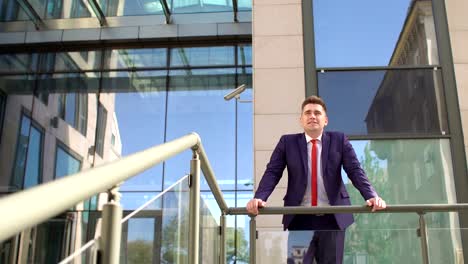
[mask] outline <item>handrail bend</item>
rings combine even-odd
[[[124,181],[188,149],[195,151],[200,155],[201,168],[219,206],[223,212],[228,208],[220,190],[198,134],[190,132],[190,134],[160,145],[133,154],[116,161],[71,175],[19,192],[0,198],[0,210],[3,214],[0,218],[0,243],[27,228],[37,225],[65,211],[76,204],[89,198],[96,194],[107,191]]]

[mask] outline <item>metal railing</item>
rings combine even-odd
[[[119,199],[118,187],[120,183],[188,149],[192,149],[191,169],[189,179],[190,198],[189,211],[189,236],[188,259],[190,264],[197,264],[199,260],[199,240],[200,168],[204,174],[209,187],[215,198],[221,211],[225,212],[228,208],[220,190],[198,134],[192,133],[185,136],[131,155],[114,162],[69,176],[16,193],[0,199],[0,210],[3,214],[0,218],[0,242],[5,240],[28,228],[35,226],[65,211],[75,205],[99,193],[108,192],[109,196],[108,203],[103,206],[102,216],[101,235],[98,245],[98,249],[101,253],[103,263],[118,263],[120,250],[121,234],[122,208]],[[220,252],[224,254],[224,243],[220,244]],[[221,232],[224,238],[225,229],[222,225]],[[220,262],[225,263],[221,257]]]
[[[426,213],[433,212],[450,212],[468,210],[468,204],[423,204],[419,205],[416,204],[412,205],[392,205],[383,210],[372,212],[370,207],[366,206],[337,206],[315,207],[292,206],[290,207],[269,207],[259,209],[259,215],[273,215],[296,214],[325,214],[348,213],[415,213],[419,215],[419,224],[418,235],[420,238],[422,259],[424,264],[429,264],[429,258],[427,232],[427,228],[424,216]],[[253,264],[256,262],[256,223],[255,216],[251,215],[250,226],[250,263]],[[246,208],[228,208],[226,214],[233,215],[249,215]]]
[[[118,187],[122,182],[188,149],[192,149],[191,171],[189,177],[189,227],[188,258],[189,264],[198,264],[199,257],[200,169],[204,174],[210,189],[221,211],[220,224],[220,252],[219,263],[225,264],[226,215],[249,215],[245,207],[239,208],[228,208],[216,180],[215,176],[201,142],[200,138],[195,132],[185,136],[131,155],[111,163],[72,175],[13,194],[0,199],[0,210],[3,214],[0,218],[0,242],[26,229],[37,225],[65,211],[78,203],[87,199],[98,193],[105,192],[109,194],[108,203],[104,205],[102,214],[101,237],[86,244],[88,247],[97,242],[97,247],[101,254],[102,263],[118,263],[120,250],[122,221],[122,209],[120,205]],[[427,240],[427,232],[424,214],[430,212],[449,212],[467,210],[468,204],[432,204],[428,205],[391,205],[384,210],[373,213],[415,213],[419,215],[419,231],[423,263],[429,263]],[[333,206],[329,207],[271,207],[259,209],[259,215],[290,214],[324,214],[347,213],[372,213],[370,208],[366,206]],[[256,260],[256,223],[255,216],[250,215],[250,263],[254,264]]]

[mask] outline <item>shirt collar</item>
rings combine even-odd
[[[313,138],[311,137],[305,133],[304,132],[306,141],[308,143],[313,139],[315,138]],[[322,141],[322,137],[323,133],[321,134],[316,138],[315,139],[316,139],[320,142]]]

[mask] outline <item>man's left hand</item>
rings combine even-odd
[[[377,210],[382,210],[386,208],[386,203],[382,198],[378,197],[374,197],[366,201],[367,205],[368,206],[373,207],[372,210],[372,212],[375,212]]]

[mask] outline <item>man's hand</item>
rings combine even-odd
[[[366,201],[367,206],[373,207],[372,210],[372,212],[375,212],[377,210],[382,210],[386,208],[386,203],[382,198],[378,197],[374,197]]]
[[[266,202],[265,202],[260,199],[253,198],[247,203],[246,208],[249,214],[253,215],[257,215],[258,213],[258,208],[262,208],[266,206]]]

